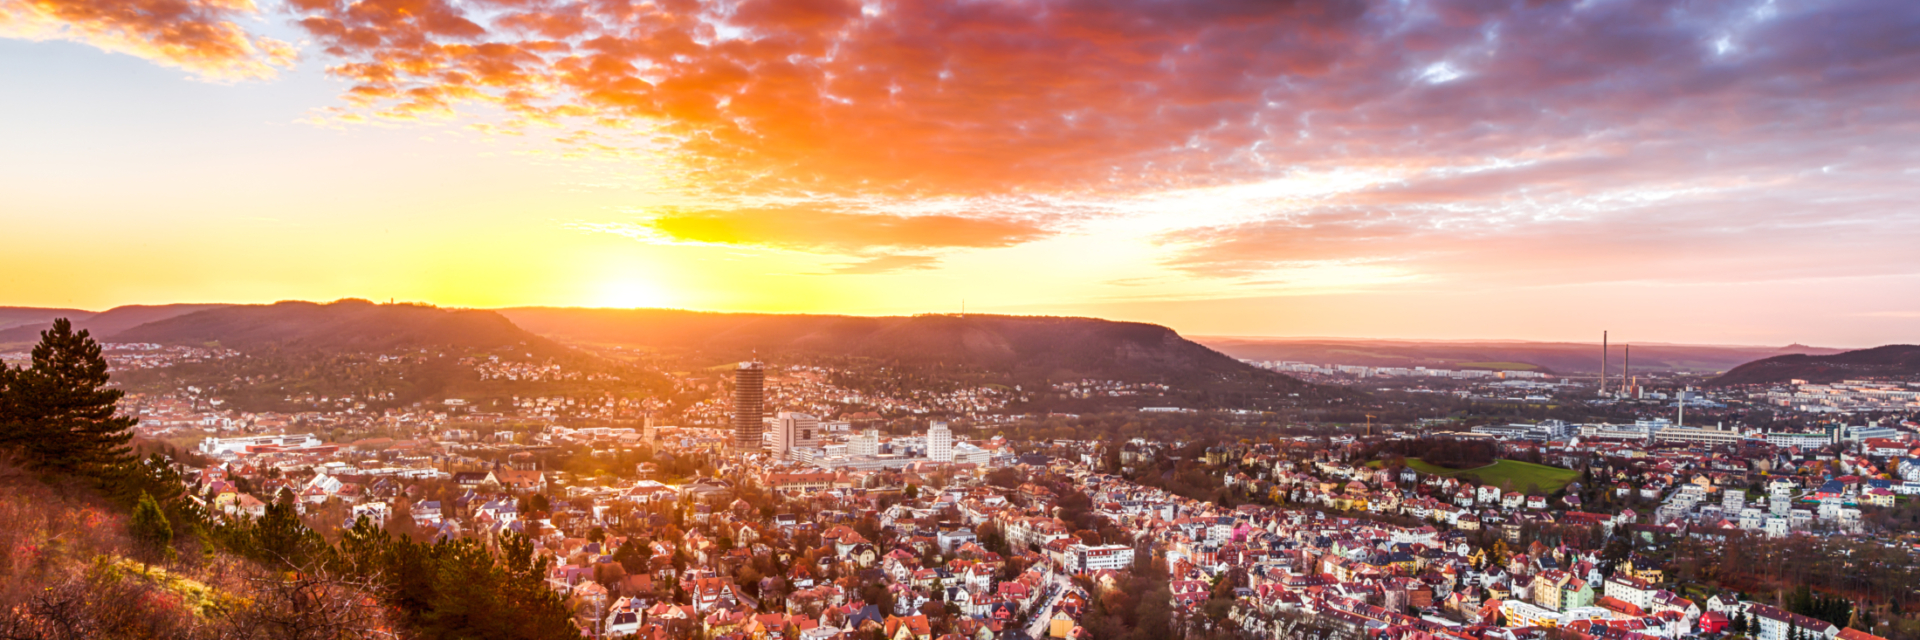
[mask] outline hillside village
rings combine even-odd
[[[1836,395],[1872,393],[1903,401],[1901,385],[1860,382],[1800,386],[1812,401],[1766,389],[1660,394],[1620,388],[1600,401],[1633,407],[1631,423],[1433,419],[1391,424],[1276,426],[1256,412],[1142,405],[1109,421],[1005,413],[1016,394],[1165,401],[1179,392],[1167,384],[1080,377],[1035,388],[875,383],[871,372],[795,364],[771,369],[763,388],[729,384],[712,373],[667,375],[676,398],[698,398],[676,412],[658,397],[563,393],[403,402],[375,393],[287,396],[298,411],[243,411],[197,385],[116,397],[118,416],[155,466],[142,482],[177,477],[175,512],[205,515],[235,549],[256,553],[263,522],[275,521],[328,546],[377,534],[438,549],[470,548],[513,556],[580,637],[730,640],[970,640],[1352,636],[1383,640],[1705,639],[1920,639],[1920,623],[1902,613],[1919,603],[1920,425],[1900,414],[1826,410],[1867,406]],[[494,382],[588,381],[595,376],[549,362],[420,353],[347,357],[346,364],[441,361]],[[222,350],[134,345],[104,350],[119,372],[157,371],[238,357]],[[1741,399],[1818,416],[1789,425],[1723,426]],[[1170,439],[1098,437],[1121,423],[1171,433]],[[1181,437],[1183,425],[1232,424],[1236,436]],[[1032,418],[1049,420],[1048,432],[1083,430],[1071,438],[1023,437]],[[1669,408],[1714,426],[1667,421]],[[1583,392],[1561,380],[1556,397]]]

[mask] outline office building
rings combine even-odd
[[[941,463],[953,462],[953,435],[945,422],[933,422],[929,428],[927,436],[928,456],[931,461]]]
[[[771,451],[777,457],[792,457],[793,450],[816,447],[820,444],[819,418],[809,414],[794,412],[779,412],[774,422],[774,430],[772,434]]]
[[[1502,439],[1514,439],[1540,442],[1563,441],[1574,437],[1577,433],[1575,426],[1563,421],[1550,419],[1534,424],[1482,425],[1473,428],[1471,432],[1495,436]]]
[[[1742,443],[1747,437],[1737,430],[1719,428],[1715,427],[1703,428],[1675,426],[1661,429],[1653,435],[1654,442],[1713,445],[1734,445]]]
[[[850,439],[848,443],[848,454],[856,457],[870,457],[879,455],[879,437],[877,429],[866,429],[860,434]]]

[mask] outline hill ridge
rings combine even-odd
[[[1750,384],[1772,384],[1801,379],[1816,383],[1834,382],[1852,378],[1897,378],[1920,379],[1920,345],[1895,344],[1828,355],[1787,354],[1763,359],[1743,364],[1707,382],[1708,386],[1726,386]]]
[[[124,305],[96,313],[88,311],[78,315],[55,315],[30,324],[17,324],[0,331],[0,344],[37,341],[41,330],[45,329],[53,317],[66,317],[72,320],[76,330],[86,330],[97,339],[102,339],[143,324],[206,310],[228,307],[233,305],[214,303],[177,303],[160,305]]]
[[[107,336],[110,341],[190,345],[214,343],[244,352],[273,349],[367,351],[422,348],[432,346],[487,348],[524,345],[530,352],[556,353],[567,349],[519,327],[496,312],[472,309],[453,309],[417,304],[379,304],[359,299],[343,299],[327,303],[283,301],[267,305],[227,305],[145,323]]]
[[[657,309],[600,309],[573,307],[517,307],[498,310],[503,316],[534,333],[578,342],[643,346],[660,350],[702,354],[711,359],[748,357],[755,352],[847,356],[914,364],[956,364],[1002,370],[1020,377],[1088,376],[1127,379],[1211,377],[1298,381],[1256,368],[1179,335],[1171,328],[1155,324],[1068,316],[1025,316],[990,314],[926,314],[907,316],[865,316],[806,314],[734,313]]]

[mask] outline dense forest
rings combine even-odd
[[[177,364],[170,367],[129,371],[119,377],[121,384],[133,392],[164,393],[195,386],[205,397],[218,398],[239,411],[291,411],[352,408],[357,401],[374,411],[451,397],[465,398],[480,406],[487,400],[524,396],[613,394],[620,397],[672,397],[676,389],[670,380],[656,370],[578,354],[557,359],[531,359],[510,350],[448,352],[444,351],[384,353],[270,348],[224,359]],[[553,380],[482,379],[474,364],[494,357],[508,363],[557,364],[579,375],[577,379]]]

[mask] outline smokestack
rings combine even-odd
[[[1606,391],[1607,379],[1608,333],[1609,332],[1603,330],[1603,339],[1601,357],[1601,366],[1599,386],[1599,394],[1604,395]]]
[[[1623,388],[1623,393],[1632,394],[1631,383],[1632,379],[1630,369],[1631,360],[1630,357],[1630,344],[1623,345],[1624,357],[1622,372],[1622,381],[1629,384]]]

